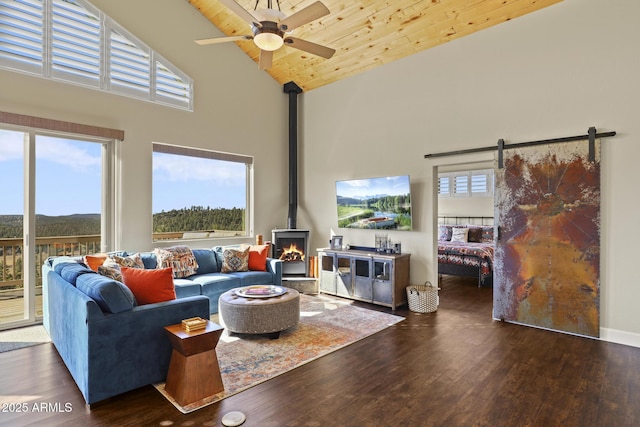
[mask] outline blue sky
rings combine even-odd
[[[36,213],[55,216],[82,213],[100,213],[101,165],[101,144],[57,138],[38,136],[36,142]],[[153,176],[155,184],[153,194],[153,213],[192,206],[217,207],[245,207],[245,165],[173,155],[170,162],[163,154],[155,153]],[[23,133],[0,130],[0,172],[7,182],[0,207],[0,215],[23,214]]]
[[[404,175],[402,176],[387,177],[364,179],[340,181],[336,182],[336,191],[338,196],[347,197],[361,197],[379,194],[392,195],[409,194],[409,176]]]
[[[153,213],[186,207],[199,206],[214,208],[246,207],[246,168],[245,164],[182,156],[170,155],[162,153],[153,153]]]

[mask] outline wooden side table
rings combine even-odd
[[[165,391],[175,399],[182,406],[198,401],[206,397],[211,396],[224,390],[215,348],[224,329],[218,324],[208,321],[206,328],[192,332],[187,332],[183,329],[181,324],[166,326],[165,329],[172,344],[173,350],[165,387]]]

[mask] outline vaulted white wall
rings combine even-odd
[[[391,238],[402,241],[402,248],[412,254],[411,282],[436,281],[435,220],[434,173],[437,166],[492,159],[492,154],[480,154],[426,161],[423,156],[428,153],[494,145],[501,137],[508,143],[584,134],[591,125],[602,131],[616,130],[619,135],[602,142],[602,210],[601,328],[604,339],[640,346],[640,311],[636,307],[640,297],[640,286],[637,276],[635,248],[640,237],[640,228],[636,226],[640,205],[635,195],[640,178],[637,161],[640,157],[640,122],[637,118],[640,108],[640,58],[637,54],[640,28],[635,21],[640,14],[640,3],[623,0],[567,0],[548,8],[310,92],[303,95],[304,126],[302,160],[304,187],[301,203],[304,219],[314,231],[313,240],[316,246],[325,246],[331,234],[344,234],[346,243],[374,246],[373,231],[337,229],[335,201],[335,180],[401,174],[411,174],[415,232],[395,232]]]
[[[190,146],[255,156],[255,203],[256,207],[255,233],[268,235],[275,224],[284,225],[286,221],[287,188],[287,120],[288,98],[281,86],[265,73],[233,43],[202,47],[193,43],[193,39],[221,35],[219,31],[186,1],[159,2],[151,0],[94,0],[93,4],[194,79],[195,93],[195,108],[191,113],[138,100],[0,70],[0,110],[16,113],[125,130],[120,161],[121,182],[118,194],[120,199],[119,250],[147,250],[153,248],[151,211],[152,203],[152,142]],[[213,246],[213,242],[196,241],[192,245]],[[211,189],[212,206],[219,187]]]

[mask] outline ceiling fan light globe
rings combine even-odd
[[[254,38],[254,42],[260,49],[268,51],[274,51],[280,48],[284,44],[283,38],[276,34],[272,33],[259,33]]]

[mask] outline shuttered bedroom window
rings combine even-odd
[[[483,169],[481,170],[471,170],[442,173],[438,174],[438,193],[439,197],[492,197],[494,192],[493,189],[494,183],[493,179],[494,173],[493,169]]]

